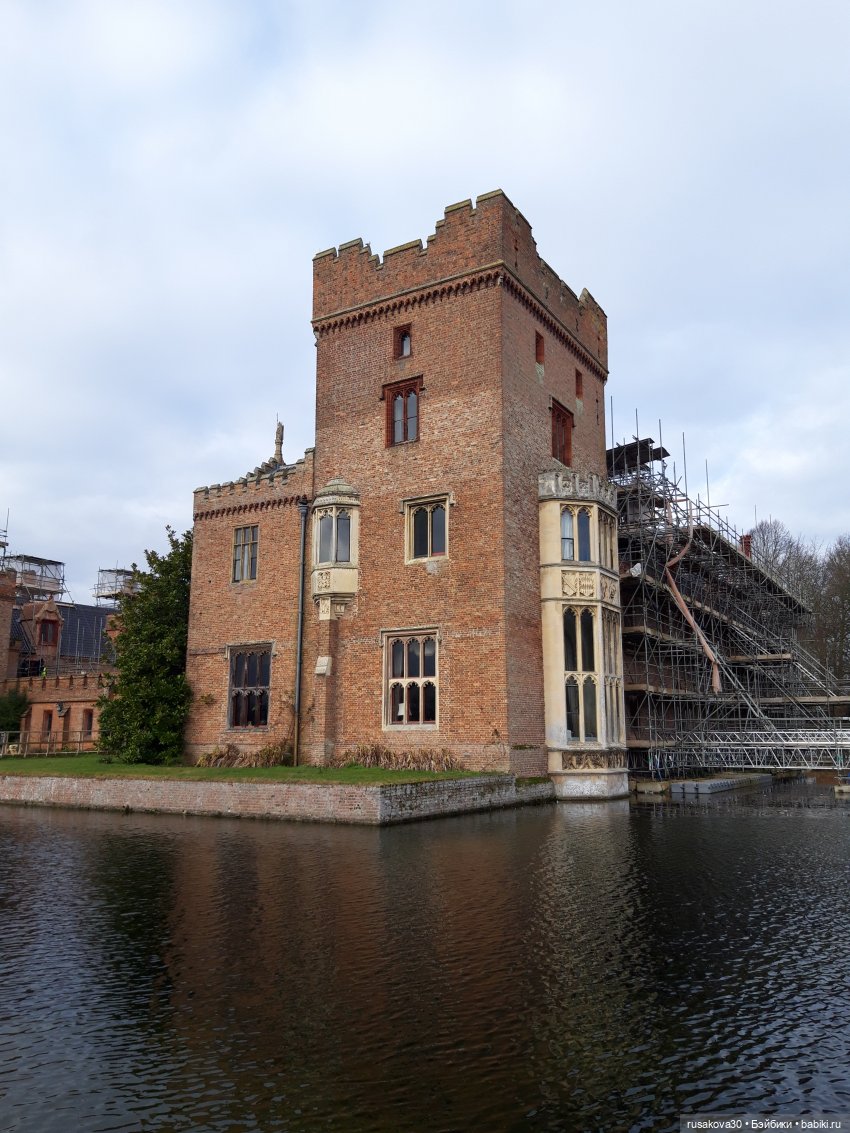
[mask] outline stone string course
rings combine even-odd
[[[470,779],[373,786],[191,781],[116,778],[112,779],[0,775],[0,803],[231,817],[242,817],[373,825],[387,825],[429,818],[523,805],[555,798],[552,782],[518,784],[512,775],[483,776]]]

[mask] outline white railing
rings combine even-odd
[[[0,731],[0,759],[7,758],[38,756],[53,754],[66,754],[71,755],[100,750],[98,740],[92,731],[80,730],[67,732],[57,731],[46,732],[35,730]]]

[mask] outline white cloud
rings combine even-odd
[[[162,545],[161,526],[189,523],[193,487],[241,474],[268,454],[276,412],[285,420],[290,457],[312,442],[313,344],[309,325],[311,255],[360,234],[377,251],[430,233],[445,204],[501,186],[532,222],[541,253],[576,290],[587,285],[609,314],[616,432],[631,435],[636,405],[643,433],[661,416],[666,440],[687,432],[690,467],[710,465],[713,501],[723,496],[747,525],[752,506],[827,539],[850,528],[850,515],[832,485],[848,472],[845,441],[850,231],[845,200],[850,82],[844,60],[850,9],[820,0],[809,6],[718,3],[557,5],[546,2],[407,5],[205,0],[78,0],[37,4],[0,2],[0,164],[0,366],[5,390],[0,471],[0,514],[9,505],[15,549],[66,559],[75,592],[87,589],[97,567],[141,558],[145,545]],[[34,443],[33,422],[52,422],[50,444]]]

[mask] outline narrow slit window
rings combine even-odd
[[[565,659],[564,670],[572,673],[578,669],[576,615],[574,609],[568,608],[564,610],[564,653]]]
[[[575,395],[578,400],[583,399],[583,377],[582,373],[579,369],[575,369]]]
[[[321,516],[319,523],[319,562],[328,562],[332,561],[333,555],[333,516],[329,512]]]
[[[573,423],[573,415],[559,403],[553,400],[551,407],[552,445],[552,455],[563,464],[570,466]]]
[[[401,359],[410,357],[412,352],[412,337],[410,324],[394,328],[393,337],[393,351],[395,359]]]
[[[336,518],[336,561],[346,563],[350,561],[350,515],[346,512],[339,512]]]
[[[568,739],[580,739],[580,719],[578,683],[575,677],[569,677],[566,682],[565,688],[566,702],[566,726],[568,734]]]
[[[568,509],[564,509],[561,514],[561,542],[562,560],[573,560],[575,556],[574,529],[574,521],[572,512]]]
[[[578,514],[578,559],[582,562],[591,562],[591,525],[589,512],[585,509],[581,509]]]
[[[592,679],[585,679],[583,691],[584,706],[584,736],[585,740],[597,740],[596,685]]]
[[[430,517],[428,509],[424,507],[418,507],[413,514],[413,558],[428,558],[429,542],[429,525]]]
[[[539,333],[535,333],[535,360],[538,365],[544,365],[545,350],[544,337]]]
[[[581,651],[582,671],[586,672],[595,670],[594,643],[594,620],[593,613],[589,610],[584,610],[581,614],[580,622],[581,630]]]

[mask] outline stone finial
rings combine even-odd
[[[274,460],[279,464],[283,464],[282,449],[282,445],[284,433],[284,427],[282,422],[278,421],[276,426],[275,437],[275,445]]]

